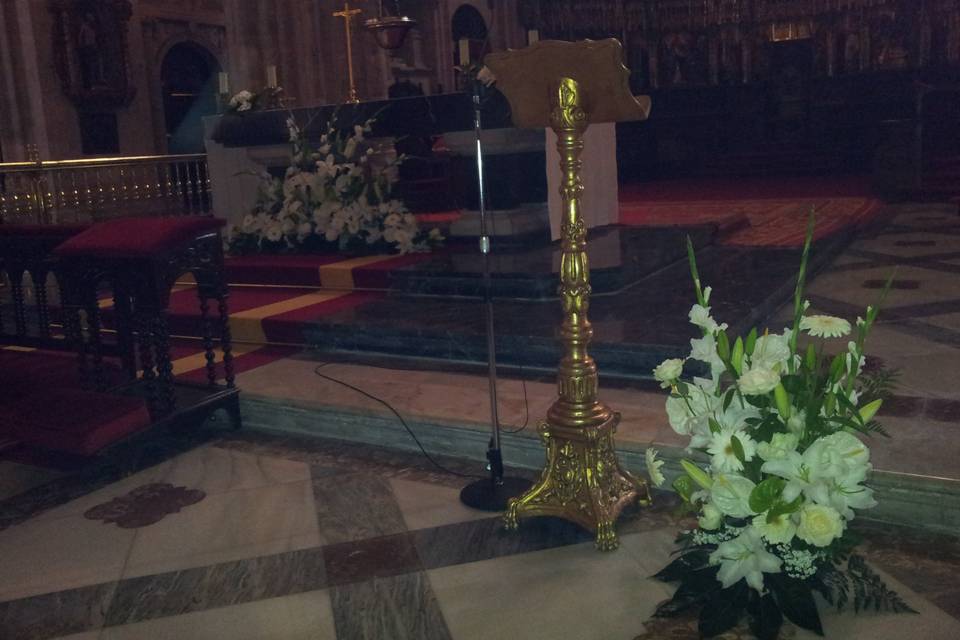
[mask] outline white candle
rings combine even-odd
[[[463,38],[459,40],[459,60],[460,66],[467,66],[470,62],[470,44],[468,39]]]
[[[276,65],[268,65],[266,68],[266,81],[267,87],[271,88],[275,88],[278,86],[277,77],[277,69]]]
[[[533,30],[528,30],[527,34],[528,38],[528,45],[533,44],[539,41],[539,31],[535,29],[531,29]]]
[[[229,80],[227,72],[222,71],[218,73],[218,78],[219,94],[224,95],[229,94]]]

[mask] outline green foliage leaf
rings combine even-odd
[[[789,419],[791,412],[790,400],[788,393],[782,383],[779,383],[774,390],[774,395],[777,408],[779,415],[785,420]]]
[[[750,628],[758,640],[777,640],[783,621],[783,616],[772,594],[768,593],[762,597],[754,599],[747,609],[750,616]]]
[[[721,585],[716,577],[720,567],[710,567],[703,569],[689,572],[684,576],[680,585],[670,600],[659,605],[654,613],[654,617],[672,617],[692,607],[702,603],[713,593],[721,589]]]
[[[716,434],[721,433],[722,429],[721,425],[717,422],[715,418],[711,417],[708,417],[708,423],[711,433]]]
[[[746,607],[749,589],[745,582],[742,580],[730,588],[719,590],[711,596],[701,609],[698,626],[701,636],[710,637],[718,635],[734,627],[739,621],[743,615]]]
[[[689,503],[692,495],[696,489],[694,482],[688,475],[681,475],[672,482],[672,486],[683,501]]]
[[[706,472],[688,459],[683,459],[679,462],[690,478],[704,489],[710,490],[712,484],[712,480]]]
[[[723,411],[726,412],[733,400],[736,394],[736,388],[730,388],[725,394],[723,399],[722,408]]]
[[[772,522],[781,516],[793,513],[799,510],[804,500],[803,496],[801,495],[789,502],[783,502],[782,500],[777,502],[769,508],[767,519],[768,522]]]
[[[835,356],[831,362],[830,369],[830,377],[831,381],[835,382],[839,380],[845,369],[846,353],[840,353]]]
[[[851,555],[848,561],[847,573],[853,586],[854,594],[854,608],[856,612],[872,609],[877,612],[883,611],[897,613],[919,613],[903,601],[898,594],[887,587],[883,580],[866,563],[863,557],[858,555]]]
[[[858,414],[862,422],[865,423],[871,421],[879,409],[883,402],[883,399],[879,398],[861,407]]]
[[[718,356],[725,362],[729,362],[731,353],[730,348],[729,339],[725,331],[721,330],[718,331],[716,336]]]
[[[744,353],[744,345],[741,337],[737,337],[733,349],[731,356],[731,365],[739,376],[742,372],[742,369]]]
[[[786,483],[782,478],[772,477],[764,480],[755,486],[749,497],[749,505],[752,511],[756,513],[762,513],[772,508],[781,496]]]
[[[735,456],[742,464],[746,462],[744,449],[741,442],[737,436],[733,435],[730,440],[733,451]]]
[[[806,368],[812,372],[816,372],[818,368],[817,355],[816,350],[813,344],[809,344],[806,351],[805,362]]]
[[[823,632],[821,620],[810,587],[806,582],[790,578],[784,574],[768,574],[765,578],[784,616],[796,625],[822,636]]]
[[[704,568],[708,566],[709,558],[709,552],[702,549],[697,549],[692,551],[682,554],[658,572],[651,577],[663,582],[672,582],[681,581],[690,573]]]
[[[756,327],[753,327],[749,333],[744,346],[745,348],[745,353],[748,355],[752,355],[754,351],[758,334]]]

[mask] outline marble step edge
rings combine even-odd
[[[240,399],[246,428],[280,435],[328,438],[407,451],[419,451],[414,441],[394,416],[370,410],[317,405],[244,393]],[[918,528],[955,535],[960,528],[960,480],[888,471],[874,471],[870,480],[879,506],[863,513],[861,517],[873,521]],[[430,454],[477,460],[477,474],[484,473],[489,434],[484,425],[474,422],[439,421],[427,418],[404,416],[407,423]],[[520,434],[501,433],[502,450],[506,466],[539,470],[544,464],[544,450],[533,422]],[[626,469],[646,477],[645,444],[617,441],[617,453]],[[682,448],[656,444],[660,459],[664,460],[665,489],[681,473],[680,458],[687,457]]]

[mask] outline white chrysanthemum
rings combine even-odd
[[[656,487],[660,487],[665,483],[665,478],[660,469],[664,465],[663,461],[657,459],[658,450],[649,446],[645,452],[646,463],[648,474],[652,484]]]
[[[763,395],[770,392],[780,383],[780,375],[774,371],[760,367],[753,367],[744,372],[738,381],[738,386],[741,392],[747,395]]]
[[[759,531],[752,527],[747,527],[741,534],[732,540],[721,543],[710,556],[710,564],[721,566],[717,576],[724,588],[729,588],[744,578],[750,587],[761,593],[763,592],[763,573],[779,573],[781,569],[781,560],[767,550]]]
[[[276,242],[280,241],[283,237],[283,226],[278,222],[273,220],[266,229],[265,236],[269,241]]]
[[[772,522],[768,522],[768,515],[764,513],[753,518],[752,522],[754,527],[758,530],[765,540],[772,544],[788,544],[793,538],[797,529],[796,525],[789,514],[781,514],[773,518]]]
[[[745,461],[751,461],[756,453],[756,443],[745,432],[734,429],[724,429],[714,435],[707,450],[711,455],[711,466],[715,471],[726,472],[738,472],[743,470],[744,466],[734,452],[733,438],[736,437],[742,448]]]
[[[653,370],[654,378],[661,383],[661,387],[668,388],[675,383],[682,373],[684,361],[679,358],[666,359]]]
[[[835,338],[844,336],[850,333],[851,329],[850,323],[844,319],[832,316],[822,315],[803,316],[800,323],[800,329],[805,331],[811,335],[816,337],[829,338]]]

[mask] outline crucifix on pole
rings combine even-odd
[[[344,19],[345,28],[349,90],[347,102],[352,103],[358,103],[359,99],[355,85],[352,52],[352,30],[351,25],[353,16],[361,13],[361,9],[351,9],[349,0],[345,0],[343,9],[332,14],[335,17],[339,17]]]

